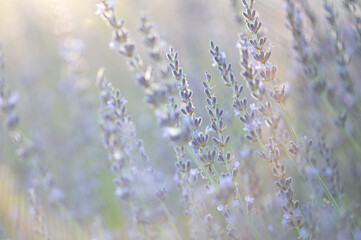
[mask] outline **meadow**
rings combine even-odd
[[[209,0],[98,0],[94,1],[48,0],[0,0],[0,239],[85,239],[98,240],[133,239],[245,239],[331,239],[344,240],[361,238],[361,2],[357,0],[227,0],[223,1]]]

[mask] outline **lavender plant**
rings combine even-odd
[[[6,43],[3,49],[10,52],[9,64],[10,78],[17,79],[16,93],[10,89],[5,73],[4,57],[0,53],[0,115],[3,128],[0,129],[0,189],[3,195],[0,199],[0,236],[33,239],[209,239],[361,239],[360,173],[361,139],[359,78],[361,71],[357,64],[360,59],[360,2],[353,0],[342,1],[342,5],[332,1],[283,0],[283,13],[280,1],[231,0],[228,5],[222,2],[210,1],[200,3],[163,1],[142,1],[142,8],[148,10],[133,17],[139,2],[119,3],[112,0],[98,0],[96,7],[74,2],[68,6],[77,6],[75,19],[57,0],[44,4],[42,10],[53,8],[55,15],[47,15],[38,9],[37,14],[52,21],[35,21],[19,7],[14,7],[23,20],[14,31],[47,29],[49,22],[55,32],[52,36],[28,36],[16,44],[23,58],[14,60],[18,56],[7,39],[11,39],[12,33],[3,35]],[[28,68],[19,67],[27,58],[22,45],[31,47],[39,41],[43,48],[36,56],[28,56],[31,61]],[[108,29],[95,17],[87,16],[89,9],[108,23]],[[88,80],[92,78],[97,68],[96,89]],[[57,55],[52,61],[50,53],[55,46]],[[5,2],[5,6],[20,6],[15,2]],[[157,20],[157,24],[151,23],[150,16]],[[213,41],[204,44],[204,37]],[[0,20],[0,33],[4,24]],[[134,82],[134,88],[127,82]]]
[[[31,211],[33,215],[34,221],[34,226],[33,228],[37,235],[38,235],[39,239],[47,239],[45,240],[51,239],[44,223],[45,219],[44,220],[43,212],[41,208],[41,205],[37,196],[34,189],[30,189],[28,193],[29,202],[31,206]]]
[[[40,159],[39,147],[30,139],[25,136],[20,127],[20,118],[15,109],[18,97],[18,93],[12,93],[11,89],[7,83],[6,78],[4,57],[1,48],[0,50],[0,74],[1,78],[0,83],[0,105],[4,116],[3,125],[6,130],[8,130],[8,134],[11,139],[18,148],[16,152],[17,156],[26,164],[29,166],[31,171],[35,173],[36,180],[34,182],[38,181],[46,194],[50,198],[52,191],[51,181],[49,181],[47,173],[42,168],[39,163]],[[49,234],[44,223],[43,216],[39,209],[39,203],[32,187],[29,191],[29,202],[34,211],[34,232],[42,239],[49,239]],[[62,202],[58,198],[54,198],[53,201],[59,211],[63,213],[67,220],[74,224],[74,230],[84,239],[85,234],[78,224],[69,213]]]
[[[102,118],[101,127],[104,132],[104,144],[109,150],[109,159],[111,163],[111,170],[117,174],[114,180],[117,187],[115,194],[127,202],[129,211],[128,216],[133,219],[134,223],[130,225],[130,232],[128,236],[138,238],[138,237],[145,238],[149,235],[153,235],[149,226],[147,225],[156,223],[154,218],[159,218],[159,212],[155,212],[154,206],[155,196],[159,199],[161,205],[173,229],[177,240],[181,238],[165,203],[166,190],[162,185],[159,178],[159,174],[154,168],[152,163],[145,153],[142,142],[136,139],[136,136],[134,124],[126,112],[126,100],[120,97],[120,92],[112,87],[110,83],[105,80],[104,75],[104,69],[100,69],[97,79],[97,85],[101,90],[102,109],[100,113]],[[141,194],[137,192],[137,188],[144,188],[149,190],[153,189],[153,192],[148,193],[149,197],[144,191]]]

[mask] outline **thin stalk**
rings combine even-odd
[[[361,149],[359,143],[354,138],[352,134],[350,133],[343,127],[342,130],[352,145],[355,150],[357,151],[358,155],[357,157],[361,164]]]
[[[186,149],[186,150],[192,157],[192,158],[197,166],[199,168],[205,173],[210,182],[213,186],[216,186],[216,183],[214,179],[213,180],[213,176],[211,176],[209,172],[204,166],[202,162],[200,162],[198,158],[195,154],[190,148],[187,144]]]
[[[171,226],[175,234],[177,239],[180,240],[182,240],[182,238],[176,226],[168,209],[168,208],[164,202],[165,201],[161,201],[161,206],[166,215]]]
[[[347,131],[344,127],[342,127],[342,131],[346,137],[347,137],[355,151],[361,156],[361,149],[357,141],[352,134]],[[325,95],[323,93],[322,97],[324,98],[322,98],[326,104],[331,113],[336,116],[337,114],[335,110]],[[358,159],[361,163],[361,157],[358,157]]]
[[[77,232],[81,235],[81,239],[88,239],[88,237],[87,235],[82,229],[79,225],[70,214],[69,212],[64,206],[58,199],[54,198],[54,202],[55,204],[65,216],[68,221],[73,225]],[[32,167],[38,175],[39,177],[39,179],[44,188],[46,192],[50,192],[49,186],[48,185],[45,180],[45,179],[37,166],[36,167],[35,159],[30,160]]]
[[[245,205],[244,206],[244,202],[240,200],[242,199],[238,188],[238,186],[235,182],[236,193],[239,200],[241,206],[244,212],[245,211],[247,210]],[[247,216],[249,215],[248,210],[247,212]]]
[[[353,96],[356,108],[357,109],[359,114],[361,114],[361,105],[360,100],[355,93],[356,92],[352,92],[352,96]]]
[[[350,118],[349,118],[351,122],[352,126],[353,126],[357,136],[359,137],[360,140],[361,138],[361,131],[359,127],[358,126],[357,128],[358,124],[351,115]],[[361,114],[361,110],[359,113]]]
[[[286,120],[287,124],[291,131],[297,143],[298,144],[299,144],[299,140],[295,130],[284,107],[282,102],[278,103],[281,109]],[[321,177],[320,177],[317,172],[317,178],[322,187],[326,193],[326,194],[331,202],[333,203],[339,214],[341,213],[339,208],[335,200],[330,193],[328,189],[324,183]],[[361,150],[357,144],[355,144],[355,140],[351,134],[350,134],[344,129],[348,134],[346,134],[350,140],[356,150],[361,154]],[[273,82],[271,81],[270,83],[273,90],[275,90],[275,86]],[[261,141],[257,135],[257,140],[260,145],[260,146],[263,145]],[[254,33],[253,32],[254,37],[258,40],[258,35]],[[334,111],[331,105],[330,105],[328,101],[327,102],[328,104],[331,109],[333,113]],[[313,167],[312,163],[308,161],[311,166]],[[295,160],[296,165],[298,165]],[[361,158],[358,159],[361,161]],[[263,148],[265,148],[264,147],[260,147]]]
[[[261,236],[259,230],[257,229],[255,229],[255,224],[250,221],[249,217],[246,218],[246,223],[248,226],[248,227],[252,229],[252,233],[255,238],[259,240],[263,240],[265,236]],[[268,239],[272,239],[272,238],[269,234],[267,230],[266,232],[267,233],[266,235]],[[250,215],[246,215],[248,216]]]
[[[296,166],[298,171],[301,176],[306,177],[309,181],[311,188],[312,192],[314,190],[313,187],[313,186],[310,180],[305,176],[304,175],[299,168],[299,165],[293,155],[287,150],[286,146],[282,143],[282,145],[286,154],[293,162]],[[325,184],[321,184],[320,180],[319,183],[322,185],[320,186],[324,186],[326,187],[325,191],[329,192],[326,186],[325,185]],[[300,210],[299,208],[299,210],[302,216],[303,218],[303,215],[301,211]],[[322,179],[321,178],[320,176],[320,178],[322,182],[323,183]],[[308,164],[312,165],[311,163]],[[336,201],[335,203],[337,204]]]
[[[248,212],[240,194],[237,187],[236,182],[233,182],[236,189],[236,194],[239,202],[241,206],[244,213],[248,216]],[[225,159],[225,165],[228,173],[231,178],[232,178],[232,173],[227,159]],[[223,156],[227,157],[226,156],[226,153],[224,147],[221,147]],[[222,139],[221,133],[222,132],[218,131],[218,138],[221,139]]]
[[[291,131],[297,143],[298,141],[299,143],[299,140],[294,127],[291,121],[290,120],[288,115],[284,107],[282,102],[278,102],[279,105],[281,109],[286,120],[287,124]],[[275,90],[275,86],[273,82],[271,81],[270,83],[272,87],[273,90]]]
[[[261,240],[262,238],[261,236],[260,238],[258,231],[255,230],[253,225],[250,220],[250,216],[247,214],[246,207],[243,202],[237,186],[235,182],[234,184],[236,189],[236,193],[237,197],[242,209],[242,212],[245,214],[246,220],[247,225],[252,229],[252,233],[256,239]],[[192,150],[191,150],[189,146],[187,146],[186,150],[193,158],[198,168],[199,167],[205,173],[213,186],[217,187],[216,183],[217,184],[207,170],[208,169],[205,169],[203,165],[199,160]]]
[[[257,134],[257,141],[261,149],[264,153],[266,153],[266,149],[263,144],[261,140]]]
[[[220,176],[217,169],[216,168],[213,163],[210,165],[215,174],[218,180],[219,178],[220,180]],[[200,147],[200,150],[203,154],[205,152],[203,147]]]
[[[316,173],[316,176],[319,183],[325,192],[327,196],[332,203],[335,207],[339,215],[342,216],[340,209],[336,201],[330,193],[330,192],[327,187],[324,183],[322,179],[318,173]],[[315,168],[311,162],[305,156],[305,158],[310,165],[314,168]],[[291,158],[296,165],[297,167],[298,165],[298,164],[292,156]],[[286,153],[289,157],[290,156],[292,155],[287,152],[289,151],[286,151]],[[283,107],[284,106],[280,105],[283,111],[284,111]],[[286,116],[288,115],[285,115],[286,119],[289,119]],[[290,129],[293,130],[293,128]],[[348,133],[347,130],[346,133]],[[298,138],[297,141],[298,143]],[[352,140],[354,139],[349,139]],[[294,136],[296,136],[295,134]]]
[[[322,179],[318,173],[316,173],[317,179],[320,184],[325,192],[329,199],[335,207],[339,215],[342,216],[340,209],[337,203],[333,197],[330,193],[327,187],[324,183]],[[279,104],[286,119],[288,125],[292,132],[292,133],[296,140],[296,141],[298,145],[299,141],[292,124],[284,108],[282,103],[279,103]],[[354,146],[355,150],[357,150],[359,154],[361,154],[361,150],[358,145],[353,138],[351,134],[347,132],[344,128],[342,128],[346,135]],[[306,158],[307,162],[314,168],[313,164]],[[274,86],[272,82],[272,87]],[[358,159],[361,161],[361,158]]]
[[[266,152],[266,149],[263,144],[261,140],[257,134],[257,141],[259,145],[262,150],[262,151]],[[302,218],[302,221],[304,221],[304,216],[302,212],[300,207],[298,207],[298,209]],[[297,227],[295,227],[299,235],[300,236],[301,236],[300,229]],[[309,235],[308,229],[305,228],[308,234]]]
[[[211,167],[212,169],[215,173],[217,177],[218,180],[220,177],[220,175],[219,175],[218,171],[212,163]]]
[[[227,159],[225,159],[225,165],[228,173],[231,177],[231,172]],[[227,156],[226,155],[224,147],[221,147],[223,156]],[[218,137],[221,141],[222,137],[220,131],[216,132],[218,133]],[[218,125],[218,120],[217,123]]]
[[[144,224],[137,224],[141,226],[137,228],[141,230],[140,231],[145,238],[146,234],[146,230],[144,226]],[[130,207],[132,213],[135,212],[137,211],[134,209],[136,209],[133,203],[133,200],[132,202],[129,198],[128,201],[127,201]]]
[[[234,186],[236,190],[236,196],[243,212],[246,218],[245,219],[248,226],[249,227],[251,228],[251,231],[253,235],[256,239],[265,239],[261,237],[259,231],[255,229],[254,225],[251,221],[251,218],[248,211],[246,206],[242,199],[241,195],[239,191],[238,186],[236,182],[233,182]],[[225,159],[225,165],[228,173],[230,177],[232,177],[232,173],[227,159]],[[223,156],[226,156],[226,152],[224,147],[225,146],[221,147]],[[219,140],[220,139],[222,139],[222,136],[220,131],[217,132]],[[267,235],[266,233],[268,239],[272,239],[267,230],[266,231]],[[217,123],[218,125],[218,120]]]
[[[340,209],[337,203],[330,192],[329,191],[322,179],[318,173],[316,173],[316,176],[318,180],[322,187],[329,199],[332,203],[336,209],[338,214],[341,216],[342,216],[341,210]]]
[[[302,173],[300,171],[298,162],[296,160],[292,154],[290,153],[285,145],[285,144],[282,143],[282,146],[287,156],[291,159],[293,163],[296,167],[300,174],[302,175]]]
[[[357,135],[360,140],[361,138],[361,133],[360,126],[359,126],[357,121],[355,120],[353,115],[352,114],[348,114],[347,118],[349,119],[351,123],[356,135]],[[336,103],[338,104],[338,107],[343,108],[344,106],[344,105],[338,98]],[[332,113],[335,115],[337,115],[335,108],[332,104],[328,103],[332,109]],[[360,113],[361,115],[361,109],[357,109],[357,107],[355,107],[359,114]],[[358,105],[356,99],[355,99],[354,100],[357,106]],[[329,102],[327,98],[325,99]],[[355,98],[355,95],[354,97]]]
[[[286,120],[287,124],[291,130],[292,133],[297,142],[299,142],[298,136],[297,135],[291,122],[287,113],[286,112],[282,102],[279,103],[279,104],[284,115]]]

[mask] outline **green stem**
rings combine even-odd
[[[212,178],[214,177],[210,175],[209,171],[205,168],[203,164],[198,158],[189,146],[186,146],[186,149],[187,153],[191,155],[192,157],[192,158],[197,166],[199,168],[205,173],[210,182],[213,186],[216,186],[216,181]]]
[[[287,113],[286,112],[282,102],[279,103],[279,104],[283,113],[283,114],[285,117],[287,124],[291,130],[292,133],[296,141],[296,142],[300,142],[299,141],[298,137],[291,122]]]
[[[316,175],[318,181],[322,187],[329,199],[335,207],[339,215],[342,216],[340,209],[337,203],[333,197],[330,193],[327,187],[324,183],[322,179],[318,173]],[[284,108],[282,103],[280,103],[280,106],[286,119],[287,123],[291,130],[298,144],[299,141],[292,125]],[[357,152],[361,155],[361,150],[355,140],[350,133],[349,133],[343,128],[342,128],[345,134],[348,138],[354,147]],[[314,168],[313,164],[306,158],[309,164]],[[332,110],[334,109],[328,104],[328,105]],[[361,160],[361,158],[358,159]],[[328,101],[326,102],[329,103]]]
[[[242,198],[239,191],[238,186],[235,182],[234,184],[236,191],[236,193],[237,197],[242,209],[246,216],[249,216],[249,214],[243,201],[242,202]]]
[[[218,180],[219,178],[220,180],[220,176],[217,169],[216,168],[212,162],[210,165],[210,166],[214,172]],[[206,152],[203,147],[200,147],[200,151],[201,153],[205,153]]]
[[[295,130],[284,107],[282,102],[278,102],[279,105],[281,109],[286,120],[287,124],[291,131],[297,143],[299,142],[299,140]],[[275,90],[275,86],[273,82],[271,81],[270,83],[273,90]]]
[[[341,127],[342,131],[346,137],[347,137],[355,151],[359,154],[358,160],[361,162],[361,154],[361,149],[357,141],[352,134],[347,131],[344,127]],[[337,116],[336,110],[333,107],[325,95],[323,93],[322,97],[324,98],[322,98],[326,104],[326,105],[331,113],[335,116]]]
[[[355,120],[353,115],[352,114],[348,114],[347,118],[349,119],[351,123],[356,135],[357,135],[360,140],[361,138],[361,132],[360,127],[358,124],[357,120]],[[355,103],[355,110],[359,112],[357,113],[361,113],[361,108],[358,100],[356,96],[353,94],[354,99]],[[340,100],[336,102],[339,108],[343,108],[345,107],[344,102],[343,104]],[[335,107],[329,103],[329,104],[331,107],[334,115],[338,115],[337,114],[335,110]],[[328,101],[327,97],[326,100]],[[356,118],[358,119],[357,115]]]
[[[357,151],[358,155],[356,156],[360,162],[361,164],[361,149],[359,144],[354,138],[352,134],[347,131],[343,126],[342,129],[342,130],[348,139],[355,150]]]
[[[318,173],[316,173],[316,176],[318,180],[322,187],[329,199],[332,203],[336,209],[339,215],[342,216],[341,211],[337,203],[330,192],[329,191],[327,187]]]
[[[266,154],[266,150],[261,140],[257,134],[257,141],[259,145],[263,152],[264,151]],[[299,206],[298,209],[302,218],[303,221],[304,219],[304,217],[302,212]],[[297,233],[298,231],[299,236],[301,236],[300,231],[301,230],[297,227],[296,226]],[[297,167],[298,165],[294,158],[293,157],[290,159],[294,159],[293,160]],[[308,232],[308,229],[305,230]],[[283,143],[282,145],[284,146]]]
[[[180,240],[182,240],[182,238],[176,226],[168,209],[165,203],[163,202],[165,201],[161,201],[161,206],[166,215],[171,226],[175,234],[177,239]]]
[[[357,127],[358,125],[358,123],[356,122],[352,116],[349,117],[351,118],[349,118],[351,122],[352,126],[353,126],[357,136],[358,136],[359,139],[361,139],[361,131],[359,127]]]
[[[352,92],[352,94],[355,104],[355,106],[359,114],[361,114],[361,105],[360,100],[355,93],[356,92]]]
[[[79,234],[82,236],[81,239],[88,239],[88,238],[87,234],[83,231],[79,225],[70,214],[69,212],[64,206],[58,199],[54,198],[54,202],[55,204],[58,208],[64,215],[68,221],[72,224],[77,232],[77,234]],[[35,171],[38,176],[41,183],[46,192],[50,193],[50,189],[43,175],[40,171],[38,167],[36,165],[36,160],[32,158],[30,162],[31,162],[32,167]]]
[[[287,156],[291,159],[293,163],[296,167],[300,174],[302,175],[301,171],[300,173],[299,165],[295,158],[294,157],[288,150],[286,146],[282,143],[283,148]]]
[[[219,175],[218,171],[212,163],[211,167],[212,169],[215,173],[217,177],[217,179],[220,179],[220,175]]]
[[[335,207],[339,215],[342,216],[341,213],[340,209],[336,201],[333,197],[332,195],[325,184],[322,179],[318,173],[316,173],[316,176],[318,181],[322,187],[329,199]],[[287,150],[286,153],[290,158],[291,156],[292,161],[298,166],[298,164],[293,157]],[[315,168],[311,162],[305,157],[307,161],[311,166],[311,167]],[[283,105],[281,108],[283,109]],[[288,119],[287,116],[286,119]],[[284,146],[283,143],[282,145]]]
[[[266,154],[267,150],[266,152],[266,149],[263,144],[261,140],[257,134],[257,141],[262,151]]]

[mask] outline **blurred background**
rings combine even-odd
[[[38,164],[45,173],[51,187],[51,194],[40,194],[45,209],[53,209],[54,199],[60,200],[70,214],[87,233],[100,230],[104,222],[108,229],[117,229],[121,222],[121,210],[117,206],[112,179],[98,124],[99,92],[95,85],[96,72],[104,65],[109,80],[120,89],[122,95],[128,99],[128,111],[136,124],[138,137],[143,139],[146,151],[167,179],[172,179],[174,172],[174,155],[166,142],[162,137],[151,108],[145,104],[142,90],[136,86],[123,58],[110,49],[111,30],[100,17],[95,14],[97,1],[91,0],[34,0],[30,1],[18,0],[0,0],[0,40],[6,63],[7,81],[13,90],[19,93],[17,111],[21,118],[21,130],[35,145],[40,157]],[[116,6],[117,14],[126,21],[125,25],[137,45],[137,52],[141,54],[146,63],[150,61],[145,52],[141,34],[138,30],[140,14],[145,11],[158,32],[166,49],[172,44],[180,54],[180,59],[196,97],[194,101],[199,114],[205,114],[204,102],[201,81],[206,70],[213,74],[220,87],[219,96],[226,109],[232,112],[231,106],[226,98],[227,92],[222,90],[223,85],[216,69],[212,67],[212,61],[209,51],[209,41],[213,40],[226,52],[228,60],[233,64],[233,72],[238,74],[241,70],[239,63],[239,54],[235,47],[240,33],[245,31],[245,25],[236,23],[231,1],[203,0],[118,0]],[[28,163],[17,156],[17,148],[4,128],[0,128],[0,238],[29,239],[32,226],[26,194],[28,188],[38,184],[33,177],[34,173]],[[285,25],[285,16],[281,0],[257,1],[256,5],[270,40],[274,46],[272,57],[272,63],[277,66],[279,80],[290,83],[296,80],[290,71],[292,63],[290,34]],[[49,211],[49,223],[58,234],[57,239],[77,239],[68,235],[77,232],[61,211]],[[293,118],[301,110],[288,106],[289,113]],[[167,187],[172,191],[174,187],[170,182]]]

